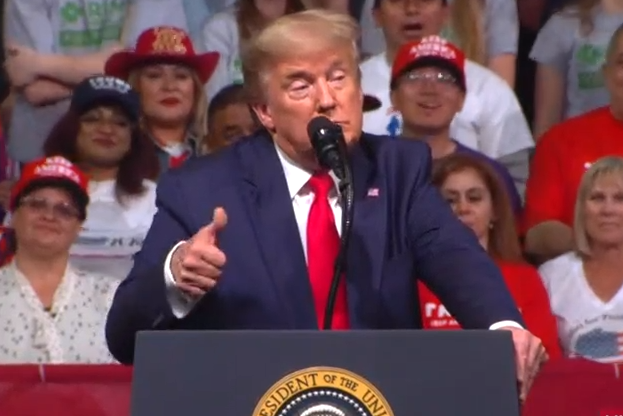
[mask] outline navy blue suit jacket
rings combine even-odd
[[[107,341],[112,354],[122,362],[132,362],[136,331],[154,328],[174,329],[314,329],[318,327],[304,254],[285,177],[272,140],[266,133],[258,133],[216,154],[192,160],[161,177],[157,193],[157,212],[141,251],[136,255],[133,269],[117,290],[106,326]],[[471,230],[462,225],[430,182],[431,158],[428,146],[424,143],[363,134],[359,143],[352,149],[351,158],[355,190],[355,206],[346,277],[351,326],[355,329],[417,328],[421,326],[415,278],[420,278],[432,289],[464,328],[487,328],[497,321],[510,320],[521,323],[521,317],[495,264],[480,246]],[[218,244],[228,259],[218,286],[206,295],[184,319],[176,319],[167,300],[163,267],[167,254],[177,242],[188,239],[211,221],[214,208],[225,207],[229,221],[218,237]]]

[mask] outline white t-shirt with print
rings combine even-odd
[[[588,33],[583,33],[580,20],[577,15],[577,11],[572,8],[558,12],[551,17],[539,32],[529,57],[538,63],[555,69],[565,81],[564,119],[571,118],[609,104],[609,97],[602,71],[610,39],[619,26],[623,23],[623,13],[606,13],[601,6],[597,6],[592,13],[592,30]]]
[[[239,51],[239,35],[235,7],[231,7],[221,12],[217,13],[210,17],[204,26],[203,31],[203,41],[201,49],[205,51],[217,51],[220,55],[219,62],[215,71],[206,85],[205,90],[209,101],[223,88],[233,83],[243,83],[242,66]]]
[[[70,252],[70,262],[78,269],[93,273],[100,273],[123,278],[127,276],[133,264],[133,255],[140,250],[144,239],[150,227],[156,211],[155,199],[156,193],[156,184],[151,181],[144,181],[145,191],[142,195],[125,199],[121,205],[115,196],[115,180],[97,182],[91,181],[89,185],[90,202],[87,211],[87,218],[79,235]]]
[[[595,295],[588,283],[585,276],[581,259],[574,253],[567,253],[545,263],[538,269],[549,296],[551,308],[557,320],[559,338],[565,355],[570,357],[579,356],[596,361],[607,363],[623,361],[623,290],[619,290],[617,294],[608,302],[604,302]]]
[[[128,0],[7,0],[5,4],[5,38],[23,46],[33,49],[40,54],[59,54],[77,56],[97,52],[119,41],[123,29]],[[43,156],[43,143],[54,125],[67,110],[69,105],[69,100],[63,100],[50,105],[36,107],[28,103],[22,94],[17,94],[12,116],[8,140],[8,152],[12,158],[21,162],[26,162]]]
[[[477,150],[494,159],[500,158],[533,147],[534,142],[527,122],[515,95],[506,82],[486,68],[468,60],[465,67],[467,90],[466,98],[462,111],[457,114],[452,123],[451,134],[454,139],[471,148]],[[363,126],[364,131],[375,134],[394,136],[400,135],[402,122],[400,114],[392,110],[390,98],[390,80],[391,68],[384,53],[372,57],[361,64],[363,92],[379,98],[383,106],[375,111],[364,113]]]

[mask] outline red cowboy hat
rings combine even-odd
[[[153,61],[162,61],[185,64],[196,71],[202,83],[206,83],[214,71],[219,60],[219,53],[215,52],[196,54],[191,40],[188,34],[181,29],[170,26],[158,26],[146,30],[140,34],[134,49],[118,52],[110,56],[105,64],[104,73],[127,81],[130,71],[140,65]]]

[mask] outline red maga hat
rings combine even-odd
[[[10,201],[10,211],[15,210],[19,198],[25,193],[29,193],[29,191],[38,186],[43,187],[52,186],[66,188],[74,197],[79,206],[78,208],[84,212],[89,202],[88,183],[89,181],[86,175],[68,160],[61,156],[52,156],[33,161],[25,165],[19,179],[13,186],[11,190]]]
[[[464,54],[457,46],[438,36],[426,36],[419,41],[404,44],[399,50],[395,58],[392,67],[390,88],[394,86],[398,78],[407,71],[420,67],[436,67],[448,70],[456,77],[458,85],[464,90],[466,89],[465,68],[466,58]]]
[[[184,30],[170,26],[159,26],[145,30],[138,38],[135,48],[115,53],[109,57],[105,64],[104,72],[108,75],[127,80],[130,72],[138,66],[154,61],[161,61],[184,64],[190,67],[196,71],[202,83],[206,83],[214,72],[220,56],[218,52],[209,52],[201,54],[196,54],[190,37]]]

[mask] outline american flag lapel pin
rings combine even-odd
[[[379,195],[379,188],[373,187],[375,188],[369,188],[367,192],[367,196],[370,197],[378,197]]]

